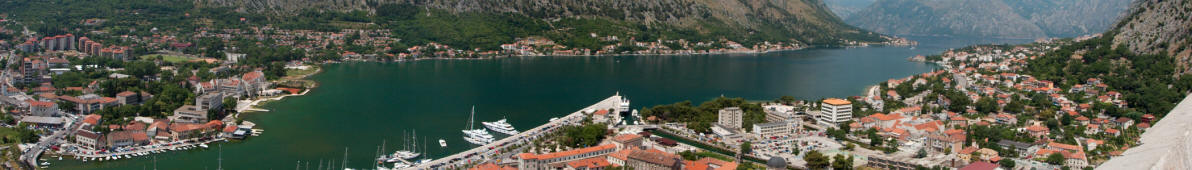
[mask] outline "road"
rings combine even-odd
[[[79,116],[68,116],[70,115],[62,117],[70,120],[63,122],[71,125],[69,127],[65,127],[64,129],[55,131],[48,137],[43,138],[33,147],[28,149],[31,149],[25,152],[21,155],[20,159],[34,167],[38,166],[37,159],[44,151],[46,149],[60,141],[62,137],[67,135],[73,132],[73,130],[78,128],[81,117]]]
[[[498,151],[504,148],[526,142],[552,131],[564,125],[571,124],[576,124],[582,121],[585,117],[583,113],[586,110],[594,110],[618,108],[623,101],[624,98],[618,95],[614,95],[592,105],[563,117],[526,131],[500,140],[459,153],[434,160],[408,169],[450,169],[454,168],[461,163],[477,163],[471,160],[479,160],[488,159],[487,156],[494,155],[493,151]]]
[[[968,84],[968,79],[962,74],[953,74],[953,78],[958,84],[958,90],[964,91],[967,92]]]

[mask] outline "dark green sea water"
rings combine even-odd
[[[525,129],[542,124],[550,118],[572,112],[619,92],[630,99],[634,108],[691,100],[697,103],[719,96],[742,97],[751,100],[770,100],[787,94],[803,100],[861,95],[865,87],[892,78],[899,78],[936,69],[933,65],[906,61],[907,57],[922,54],[931,54],[981,41],[926,39],[917,47],[827,48],[759,54],[676,56],[562,57],[519,57],[488,60],[429,60],[399,63],[342,63],[323,66],[324,72],[312,77],[322,85],[305,96],[293,97],[263,105],[272,111],[242,115],[265,130],[263,135],[242,141],[223,144],[223,166],[228,169],[293,169],[298,165],[317,167],[320,161],[342,163],[345,148],[349,148],[349,167],[369,169],[377,146],[387,139],[389,152],[400,146],[403,130],[417,130],[420,142],[425,138],[430,157],[438,157],[465,150],[470,146],[462,140],[460,131],[466,124],[470,107],[476,106],[477,121],[491,121],[507,117],[516,128]],[[158,169],[216,169],[218,155],[217,144],[210,149],[156,154]],[[152,169],[155,163],[151,157],[140,157],[127,160],[102,162],[52,161],[51,169]],[[440,148],[436,142],[440,138],[448,140],[448,148]]]

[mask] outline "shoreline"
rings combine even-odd
[[[498,55],[475,57],[421,57],[410,59],[382,60],[354,59],[339,61],[329,61],[318,64],[341,63],[347,61],[385,62],[404,62],[426,60],[478,60],[517,57],[604,57],[627,56],[685,56],[708,55],[721,55],[744,54],[762,54],[780,52],[795,51],[820,48],[840,48],[844,49],[855,48],[882,47],[906,47],[910,48],[918,45],[874,44],[867,45],[837,46],[816,46],[792,48],[757,50],[738,51],[728,52],[708,52],[686,53],[671,53],[665,54],[661,53],[655,54],[638,54],[634,53],[626,54],[595,54],[573,55],[547,55],[543,54],[529,55]]]
[[[264,109],[257,107],[269,101],[279,101],[287,97],[294,96],[303,96],[310,92],[313,89],[318,87],[318,82],[313,80],[308,80],[309,77],[317,74],[323,72],[322,67],[316,67],[314,72],[308,74],[295,76],[291,79],[283,80],[278,80],[272,83],[278,83],[286,81],[310,81],[311,83],[310,87],[303,87],[305,88],[301,93],[295,94],[285,94],[271,97],[263,98],[259,98],[251,100],[238,100],[237,105],[235,109],[237,114],[234,116],[238,118],[240,113],[263,112],[268,112],[268,109]]]

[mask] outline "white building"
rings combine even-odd
[[[852,118],[852,103],[846,100],[835,98],[824,99],[821,105],[821,110],[820,114],[816,117],[818,124],[823,125],[827,125],[834,126],[841,123],[848,121]]]
[[[757,124],[753,124],[752,132],[762,138],[775,137],[788,136],[792,134],[795,127],[791,125],[798,123],[790,123],[787,121],[781,121],[777,122],[763,123]]]
[[[765,120],[768,122],[774,122],[783,121],[796,118],[796,114],[793,106],[789,106],[780,104],[768,104],[762,106],[763,110],[766,114]]]
[[[743,116],[744,112],[738,107],[727,107],[719,110],[718,119],[718,123],[725,128],[733,130],[741,129],[743,125]]]

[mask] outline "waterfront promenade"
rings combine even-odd
[[[504,148],[523,143],[539,137],[544,134],[551,132],[564,125],[580,123],[585,118],[584,111],[608,109],[614,109],[619,107],[624,102],[623,97],[618,94],[609,97],[594,104],[569,114],[558,119],[522,132],[518,134],[501,139],[494,142],[445,157],[436,159],[430,162],[418,165],[408,169],[453,169],[471,163],[478,163],[479,160],[486,159],[490,155],[496,155],[493,151],[498,151]]]

